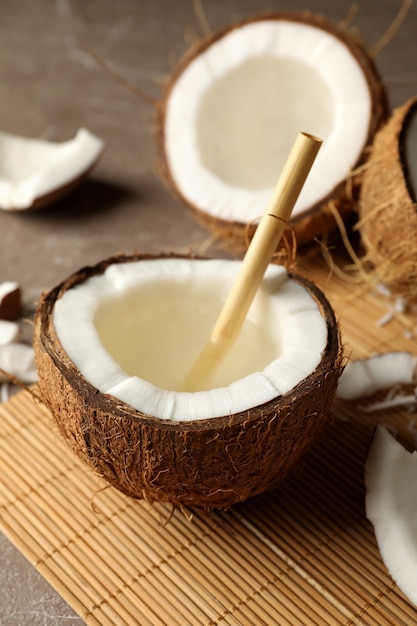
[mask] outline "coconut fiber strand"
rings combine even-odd
[[[223,511],[204,512],[134,499],[109,486],[78,459],[56,431],[49,412],[26,391],[0,406],[0,528],[88,624],[104,626],[124,625],[141,626],[276,624],[285,626],[314,625],[408,626],[417,623],[417,611],[394,585],[379,555],[372,527],[365,517],[363,469],[375,421],[394,427],[405,438],[410,437],[414,419],[409,412],[368,413],[362,405],[335,402],[332,422],[311,450],[306,461],[281,490],[272,490]],[[358,358],[378,350],[411,349],[406,330],[417,325],[415,315],[399,316],[383,326],[378,323],[387,311],[387,301],[365,285],[348,285],[335,276],[328,283],[328,270],[318,259],[309,259],[309,274],[332,290],[326,289],[340,319],[347,351]]]

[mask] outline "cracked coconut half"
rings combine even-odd
[[[395,293],[399,293],[408,299],[416,301],[417,295],[417,96],[396,109],[384,127],[377,133],[369,159],[368,166],[364,174],[359,207],[360,221],[358,225],[367,253],[367,258],[371,261],[376,279],[384,284]]]
[[[246,249],[246,236],[252,233],[261,215],[294,139],[299,131],[308,131],[324,139],[323,146],[294,210],[291,222],[298,244],[304,244],[334,227],[333,208],[345,218],[351,211],[360,181],[360,175],[351,176],[352,171],[364,160],[366,151],[386,114],[384,90],[372,60],[358,39],[320,16],[307,13],[292,13],[256,17],[231,26],[204,39],[189,51],[174,70],[157,112],[156,131],[165,179],[174,191],[219,238],[228,240],[235,249]]]
[[[35,321],[35,348],[40,390],[61,431],[74,450],[107,481],[130,496],[199,507],[223,509],[263,491],[278,486],[298,463],[325,426],[343,365],[338,327],[332,310],[322,292],[309,281],[276,265],[269,265],[237,341],[211,379],[196,392],[181,391],[186,375],[203,347],[241,264],[237,261],[172,257],[120,256],[79,271],[42,298]]]

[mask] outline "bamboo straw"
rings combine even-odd
[[[220,363],[234,343],[238,336],[250,306],[289,220],[295,203],[303,186],[323,140],[306,133],[299,133],[291,151],[265,212],[257,228],[246,253],[236,280],[229,293],[208,341],[184,382],[183,391],[197,391]]]

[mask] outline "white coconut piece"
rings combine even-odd
[[[6,402],[10,397],[10,385],[6,383],[2,383],[4,384],[0,384],[0,402]]]
[[[25,384],[30,384],[36,382],[38,378],[34,360],[34,353],[33,349],[30,345],[22,343],[12,343],[4,345],[0,345],[0,369],[6,373],[0,372],[0,381],[9,381],[6,374],[9,374]]]
[[[0,208],[6,210],[20,210],[43,206],[53,199],[59,197],[75,184],[88,172],[98,159],[102,152],[104,147],[103,141],[84,128],[78,130],[73,139],[61,143],[23,137],[6,133],[0,131]]]
[[[233,222],[253,222],[262,214],[295,137],[300,130],[308,131],[324,139],[323,146],[293,212],[295,217],[326,197],[345,178],[358,159],[367,140],[372,112],[372,103],[369,87],[362,68],[347,46],[335,36],[311,24],[283,19],[265,19],[248,23],[225,34],[192,60],[174,83],[167,102],[164,133],[167,162],[173,179],[180,193],[189,203],[216,218]]]
[[[0,319],[0,345],[3,345],[15,342],[19,337],[19,325],[15,322]]]
[[[387,298],[392,296],[392,292],[390,288],[386,285],[384,283],[378,282],[375,286],[376,289],[378,293],[379,293]]]
[[[410,453],[383,427],[378,425],[368,455],[365,468],[366,500],[366,516],[373,525],[379,549],[383,560],[390,574],[400,589],[417,606],[417,492],[414,486],[417,473],[417,452]]]
[[[337,392],[338,397],[345,400],[352,400],[370,396],[380,390],[387,389],[399,385],[412,384],[416,382],[415,375],[415,369],[417,362],[417,358],[409,352],[403,351],[399,351],[376,355],[365,359],[350,360],[347,364],[339,380],[339,384]]]
[[[269,266],[237,341],[204,389],[193,393],[179,391],[187,375],[206,342],[240,266],[239,261],[177,259],[157,259],[110,265],[104,273],[90,278],[66,291],[55,305],[53,315],[54,327],[62,346],[81,374],[102,393],[110,394],[141,411],[162,419],[187,420],[205,419],[244,411],[284,394],[313,372],[320,361],[327,342],[327,326],[313,297],[295,281],[291,279],[284,268],[274,265]]]

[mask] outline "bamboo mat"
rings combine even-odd
[[[152,506],[143,501],[135,501],[106,486],[79,462],[56,434],[47,412],[24,391],[0,406],[0,528],[88,624],[104,626],[215,625],[361,626],[410,625],[417,623],[417,611],[397,589],[380,558],[372,527],[365,518],[363,468],[375,420],[391,425],[413,444],[414,414],[397,412],[368,413],[358,404],[335,402],[333,423],[284,490],[268,492],[224,512],[201,513],[176,510],[161,504]],[[325,289],[339,316],[347,351],[356,357],[391,349],[415,349],[416,313],[387,315],[394,303],[369,287],[349,284],[330,274],[321,259],[312,258],[308,260],[308,273]]]

